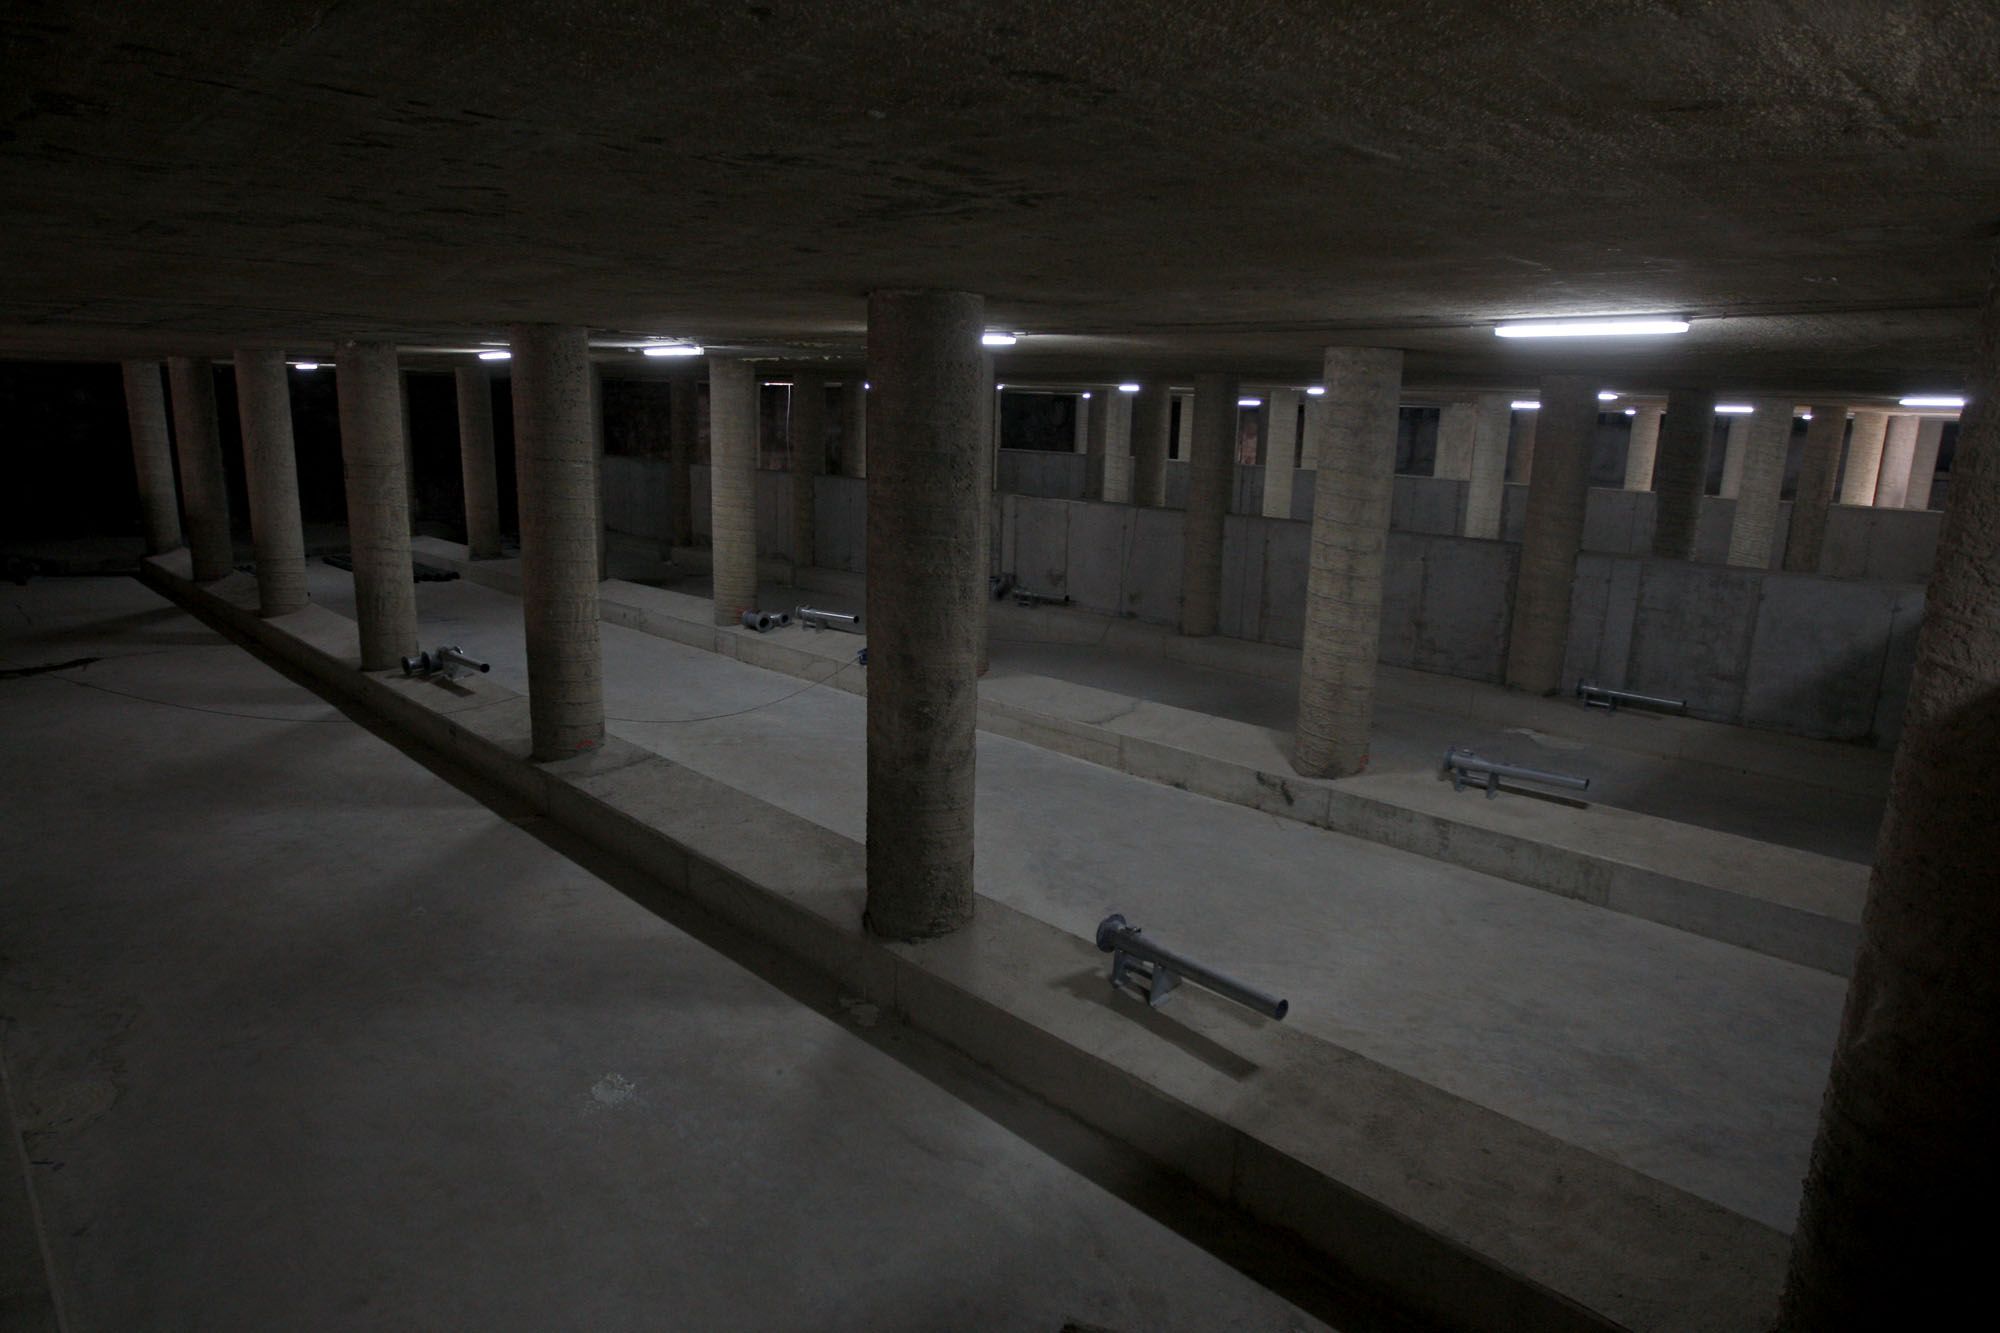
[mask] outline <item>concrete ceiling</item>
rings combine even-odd
[[[1987,0],[1614,0],[1553,2],[1249,0],[889,0],[603,3],[42,3],[12,0],[0,31],[0,348],[40,356],[227,349],[241,342],[323,349],[341,335],[467,347],[522,319],[586,323],[608,338],[679,334],[796,363],[856,355],[871,286],[951,286],[986,292],[994,325],[1041,334],[1002,354],[1002,375],[1126,375],[1211,369],[1305,380],[1328,342],[1406,347],[1413,383],[1529,384],[1546,368],[1589,368],[1636,389],[1702,376],[1731,389],[1864,394],[1959,387],[2000,204],[2000,7]],[[1507,316],[1674,311],[1706,317],[1673,345],[1506,344],[1488,326]]]

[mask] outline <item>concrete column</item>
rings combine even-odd
[[[1841,482],[1840,503],[1844,505],[1869,506],[1874,504],[1880,472],[1889,414],[1874,410],[1856,410],[1848,438],[1846,465]]]
[[[1756,400],[1754,414],[1738,419],[1749,423],[1742,448],[1737,501],[1732,523],[1727,563],[1737,567],[1765,569],[1770,567],[1780,506],[1781,487],[1794,420],[1794,405],[1789,399],[1767,398]]]
[[[841,404],[841,474],[851,478],[866,478],[867,416],[868,393],[861,378],[853,377],[842,385]]]
[[[233,549],[227,491],[211,365],[206,358],[175,357],[168,361],[174,416],[174,427],[193,578],[200,583],[224,578],[233,569]]]
[[[1660,431],[1664,409],[1657,405],[1643,405],[1636,408],[1630,422],[1624,488],[1630,491],[1650,491],[1652,485]]]
[[[456,368],[455,379],[468,553],[471,559],[496,559],[502,555],[491,380],[483,365]]]
[[[985,390],[980,398],[981,410],[979,429],[986,442],[980,453],[981,471],[978,488],[978,564],[981,594],[977,614],[976,674],[982,678],[989,672],[991,635],[990,615],[992,600],[987,579],[995,570],[994,551],[997,541],[995,526],[995,498],[999,458],[999,440],[1000,394],[996,384],[995,356],[991,350],[981,347],[979,361]]]
[[[669,412],[669,484],[670,544],[686,547],[693,545],[691,468],[695,458],[699,428],[700,378],[691,370],[674,376],[671,381]]]
[[[1132,473],[1131,504],[1159,508],[1165,504],[1165,468],[1171,419],[1172,396],[1164,382],[1149,382],[1143,385],[1132,406]]]
[[[1496,541],[1501,537],[1504,502],[1504,478],[1508,457],[1512,413],[1509,397],[1504,394],[1485,394],[1477,402],[1472,455],[1463,525],[1463,536]]]
[[[1787,1333],[1827,1329],[1942,1329],[1960,1326],[1990,1298],[1992,1244],[1988,1215],[1999,1180],[1992,1131],[2000,1117],[2000,976],[2000,897],[1995,887],[1993,816],[2000,794],[2000,597],[2000,414],[2000,261],[1985,306],[1935,566],[1931,577],[1852,976],[1799,1214],[1777,1328]]]
[[[1936,417],[1926,417],[1919,420],[1904,507],[1915,510],[1929,509],[1945,419]]]
[[[1874,502],[1877,507],[1902,508],[1906,500],[1911,467],[1914,457],[1919,419],[1913,415],[1898,414],[1889,418],[1879,468],[1878,480]]]
[[[296,611],[307,603],[305,559],[287,365],[282,351],[242,350],[235,354],[235,371],[253,545],[261,615],[269,617]]]
[[[1330,425],[1329,411],[1324,395],[1307,397],[1305,401],[1300,448],[1301,468],[1317,469],[1321,458],[1325,456]]]
[[[1728,416],[1725,438],[1725,452],[1718,497],[1735,499],[1740,493],[1746,451],[1750,437],[1751,417],[1747,413]]]
[[[787,436],[793,493],[791,528],[792,561],[795,570],[816,565],[815,494],[816,479],[824,474],[826,457],[825,424],[826,383],[821,376],[796,375],[790,393],[790,411]]]
[[[969,922],[973,912],[976,661],[986,573],[982,560],[982,514],[992,505],[982,460],[989,456],[990,371],[980,341],[984,323],[982,298],[966,293],[877,291],[869,299],[868,362],[875,387],[871,471],[868,481],[866,617],[870,650],[867,701],[867,926],[878,935],[912,940],[949,933]]]
[[[709,356],[711,535],[714,621],[719,627],[738,624],[742,610],[755,608],[758,594],[754,474],[758,455],[758,380],[752,364],[741,359]]]
[[[1102,501],[1105,497],[1107,462],[1112,440],[1112,425],[1114,389],[1100,388],[1092,400],[1079,400],[1080,409],[1089,409],[1085,416],[1085,477],[1083,499],[1091,501]]]
[[[602,368],[593,364],[588,364],[589,412],[588,432],[592,450],[591,460],[594,512],[596,523],[596,579],[601,582],[608,578],[609,527],[604,495],[606,443],[604,424],[604,385]]]
[[[1087,393],[1079,393],[1075,400],[1073,451],[1079,453],[1087,453],[1092,409],[1092,401]]]
[[[156,556],[181,546],[181,529],[166,408],[159,363],[148,361],[126,361],[122,367],[146,552]]]
[[[1265,398],[1266,439],[1262,512],[1267,517],[1290,519],[1299,435],[1300,391],[1291,389],[1272,389]]]
[[[1846,430],[1846,410],[1841,405],[1814,405],[1806,434],[1782,566],[1788,572],[1818,573],[1829,509],[1833,500],[1843,440]]]
[[[1670,391],[1662,423],[1654,482],[1657,504],[1653,553],[1656,557],[1689,561],[1695,557],[1701,503],[1704,496],[1716,398],[1713,389],[1681,388]]]
[[[1194,428],[1188,461],[1188,485],[1184,524],[1184,554],[1180,632],[1188,636],[1207,636],[1216,633],[1219,614],[1224,523],[1228,507],[1237,444],[1239,383],[1235,376],[1217,374],[1198,375],[1193,405]]]
[[[604,739],[598,565],[603,527],[598,514],[599,439],[593,437],[594,375],[582,326],[516,325],[510,331],[517,470],[521,500],[521,571],[533,759],[555,761],[595,748]]]
[[[1546,695],[1559,689],[1570,620],[1570,594],[1581,541],[1588,484],[1589,458],[1599,412],[1594,377],[1552,374],[1542,384],[1535,450],[1537,456],[1528,496],[1525,530],[1515,591],[1505,682],[1513,688]]]
[[[400,376],[394,344],[343,342],[337,350],[337,391],[348,520],[362,669],[381,672],[399,667],[401,657],[418,652],[418,631],[410,541]]]
[[[1179,395],[1180,414],[1177,432],[1175,453],[1179,461],[1185,464],[1191,459],[1193,450],[1195,398],[1193,394]]]
[[[420,506],[415,471],[414,438],[411,426],[410,387],[410,375],[405,371],[399,371],[398,384],[402,437],[403,462],[408,522],[411,534],[415,535]]]
[[[1383,571],[1391,509],[1403,354],[1396,350],[1329,348],[1325,355],[1327,422],[1323,455],[1317,460],[1293,767],[1304,776],[1334,778],[1360,773],[1366,766],[1380,635]]]
[[[1106,392],[1104,406],[1107,423],[1107,440],[1104,458],[1104,476],[1103,497],[1107,502],[1126,504],[1131,502],[1133,461],[1131,453],[1134,395],[1115,389]]]
[[[1514,449],[1508,480],[1516,484],[1526,484],[1532,481],[1540,412],[1535,409],[1524,409],[1515,415],[1517,423],[1516,432],[1518,444]]]
[[[1446,403],[1440,411],[1433,476],[1440,479],[1467,480],[1471,475],[1477,425],[1478,409],[1474,403]]]

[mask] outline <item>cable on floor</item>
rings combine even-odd
[[[85,668],[96,662],[124,657],[144,657],[181,649],[171,649],[113,655],[109,658],[89,657],[28,667],[12,667],[0,673],[0,679],[17,679],[44,676],[59,682],[132,700],[192,712],[248,720],[295,723],[324,723],[353,725],[345,716],[321,717],[290,716],[255,713],[190,704],[131,692],[57,673]],[[189,648],[219,646],[215,645],[185,645]]]
[[[606,721],[645,724],[685,724],[727,719],[749,714],[784,703],[831,681],[857,662],[847,662],[839,665],[829,673],[781,696],[762,703],[731,711],[707,715],[672,718],[641,718],[607,715]]]

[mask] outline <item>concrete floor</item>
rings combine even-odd
[[[532,818],[481,804],[132,581],[41,581],[2,594],[0,653],[11,667],[100,655],[84,670],[0,680],[0,855],[6,1060],[70,1328],[1056,1329],[1072,1319],[1116,1329],[1283,1330],[1322,1326],[884,1053],[886,1020],[829,996],[825,1016],[722,957],[550,847]],[[505,598],[459,584],[421,586],[428,635],[446,631],[518,671],[518,614]],[[620,710],[749,696],[775,683],[754,672],[687,690],[619,683]],[[685,668],[615,641],[614,679]],[[347,580],[316,564],[314,590],[331,603]]]
[[[1408,853],[1153,784],[1016,741],[980,734],[978,889],[1025,912],[1086,937],[1109,910],[1292,1000],[1291,1024],[1775,1227],[1791,1228],[1845,988],[1838,978]],[[616,733],[851,838],[862,837],[865,800],[863,699],[609,624],[603,630],[607,712]],[[495,681],[525,690],[519,600],[501,592],[463,581],[417,585],[425,639],[454,640],[492,662]],[[351,615],[351,584],[320,564],[311,573],[314,600]]]

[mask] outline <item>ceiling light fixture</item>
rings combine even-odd
[[[502,361],[511,359],[511,352],[507,350],[489,350],[477,353],[478,359],[485,361]]]
[[[1135,394],[1141,391],[1141,385],[1137,383],[1128,382],[1117,385],[1119,392],[1130,394]]]
[[[314,361],[298,361],[291,363],[293,368],[302,371],[313,371],[321,368],[321,363]]]
[[[1318,397],[1324,395],[1326,391],[1325,387],[1320,385],[1307,386],[1304,392],[1309,396]]]
[[[1542,404],[1537,400],[1515,400],[1509,405],[1514,411],[1538,411]]]
[[[1630,416],[1637,416],[1637,408],[1627,408],[1623,410],[1625,415]]]
[[[1715,409],[1716,414],[1735,415],[1742,415],[1753,414],[1755,410],[1754,405],[1746,404],[1718,404]]]
[[[1652,336],[1686,333],[1691,325],[1684,318],[1624,318],[1514,322],[1495,325],[1495,336],[1509,338],[1599,337]]]
[[[704,354],[705,348],[699,345],[685,344],[661,344],[645,346],[642,350],[644,356],[655,358],[675,358],[700,356]]]
[[[1899,406],[1918,408],[1942,408],[1961,409],[1966,406],[1966,399],[1962,397],[1939,395],[1916,395],[1899,399]]]
[[[1080,395],[1081,400],[1088,400],[1092,398],[1092,393],[1088,391],[1084,391]]]
[[[999,332],[984,332],[981,339],[982,345],[992,347],[1012,346],[1018,342],[1018,335],[1013,333]]]
[[[1617,392],[1607,391],[1598,391],[1597,397],[1599,401],[1604,402],[1616,401],[1620,396]]]
[[[1253,397],[1238,398],[1238,408],[1255,408],[1262,406],[1262,399]]]

